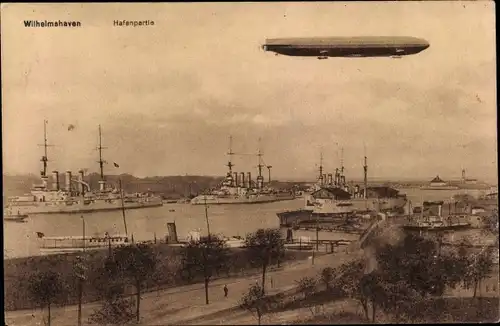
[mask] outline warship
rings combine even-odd
[[[417,210],[413,210],[414,213],[420,213],[420,215],[414,216],[409,215],[409,222],[403,225],[403,229],[409,231],[427,231],[431,232],[446,231],[452,231],[472,228],[471,227],[471,223],[467,221],[467,216],[457,215],[454,216],[449,214],[446,220],[443,217],[442,211],[443,201],[438,201],[434,202],[423,202],[423,205]],[[437,207],[438,210],[437,214],[433,214],[430,208]]]
[[[323,158],[321,154],[318,181],[313,186],[310,194],[305,195],[305,205],[302,209],[277,213],[281,226],[289,226],[312,221],[320,221],[324,222],[333,221],[343,221],[350,216],[360,214],[374,212],[382,212],[386,213],[403,212],[407,201],[406,195],[399,193],[399,191],[387,186],[372,186],[368,187],[367,172],[368,172],[367,157],[364,157],[364,186],[362,190],[359,185],[348,184],[345,179],[343,160],[341,160],[341,168],[336,168],[335,174],[323,174]]]
[[[229,153],[228,151],[229,160],[227,165],[228,171],[222,182],[215,188],[195,197],[191,201],[191,205],[220,204],[257,204],[288,200],[293,200],[295,196],[293,191],[282,191],[274,189],[270,187],[271,179],[271,166],[264,164],[263,157],[260,146],[257,154],[258,158],[258,175],[255,181],[252,179],[251,172],[233,172],[232,155],[256,155],[254,154],[240,154],[232,152],[232,136],[229,141]],[[264,178],[262,173],[263,167],[267,167],[269,174],[268,184],[264,185]]]
[[[429,184],[420,187],[421,190],[456,190],[460,189],[458,186],[452,185],[444,181],[438,175],[432,180],[431,180]]]
[[[121,179],[118,188],[106,183],[104,172],[104,164],[108,163],[102,159],[102,144],[101,129],[99,125],[99,160],[100,172],[99,189],[93,190],[85,179],[84,170],[78,171],[78,177],[74,178],[71,171],[66,171],[64,185],[60,185],[60,176],[58,171],[52,171],[52,181],[49,186],[49,177],[47,173],[47,164],[48,160],[47,149],[50,145],[47,144],[47,133],[46,129],[47,121],[44,121],[44,154],[41,159],[44,168],[40,171],[41,183],[32,186],[30,194],[8,198],[4,210],[16,212],[20,215],[27,214],[31,215],[38,214],[58,214],[89,213],[99,211],[109,211],[127,209],[135,209],[162,206],[163,204],[161,199],[150,194],[137,193],[133,194],[126,194],[121,188]],[[115,168],[120,166],[114,163]]]

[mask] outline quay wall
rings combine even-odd
[[[74,273],[74,264],[78,253],[43,256],[37,256],[4,260],[4,310],[9,311],[25,309],[33,309],[37,307],[29,291],[30,277],[40,271],[51,270],[58,271],[63,281],[64,287],[63,293],[55,300],[54,305],[65,305],[78,304],[78,281]],[[189,279],[182,271],[182,248],[163,244],[154,244],[153,248],[157,258],[157,264],[153,276],[146,283],[143,291],[146,292],[202,282],[202,275],[192,275]],[[103,286],[100,276],[100,270],[108,254],[108,250],[99,250],[86,252],[86,279],[83,290],[83,303],[92,302],[100,300],[99,288]],[[230,248],[230,262],[228,266],[228,270],[213,278],[226,277],[235,277],[260,272],[260,268],[252,266],[246,250],[238,248]],[[285,250],[285,256],[279,264],[283,265],[297,261],[307,259],[311,253],[307,251],[299,251]],[[126,293],[135,294],[135,289],[132,285]],[[272,262],[275,269],[278,262]]]

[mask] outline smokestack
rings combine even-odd
[[[340,183],[340,179],[339,170],[340,169],[336,168],[335,173],[335,185],[339,185]]]
[[[262,189],[263,187],[263,179],[264,179],[263,177],[259,175],[257,178],[257,185],[258,189]]]
[[[251,172],[247,172],[247,177],[248,181],[247,179],[248,185],[247,183],[247,188],[251,188],[251,179],[252,181],[251,176]]]
[[[65,186],[66,184],[66,191],[70,192],[71,190],[71,181],[72,175],[71,171],[66,171]]]
[[[330,174],[328,174],[328,184],[331,185],[333,184],[333,176],[330,172]]]
[[[238,179],[238,174],[239,173],[235,172],[233,174],[233,184],[236,188],[237,187],[239,186]]]
[[[48,180],[47,175],[46,177],[45,175],[41,177],[42,183],[44,188],[47,189],[48,185]]]
[[[79,189],[80,193],[81,194],[83,195],[85,191],[84,184],[82,183],[84,179],[84,172],[85,171],[81,170],[78,172],[79,174],[78,180],[80,181],[79,185]]]
[[[240,179],[241,187],[245,187],[247,186],[245,182],[245,174],[246,173],[242,172],[240,174]]]
[[[102,193],[105,189],[105,182],[104,180],[100,180],[98,181],[99,185],[99,188]]]
[[[59,191],[60,187],[59,189],[59,176],[58,171],[54,171],[52,172],[53,176],[53,190],[58,191]]]
[[[326,184],[327,182],[327,174],[323,174],[323,184]]]
[[[440,203],[438,206],[438,215],[441,219],[442,215],[442,206]]]

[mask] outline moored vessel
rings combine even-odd
[[[129,244],[129,238],[125,235],[110,235],[106,233],[104,236],[55,236],[47,237],[42,233],[38,232],[39,244],[40,252],[43,254],[54,254],[76,252],[90,250],[110,248]]]
[[[428,185],[422,186],[419,188],[422,190],[456,190],[461,189],[457,186],[448,184],[448,183],[444,181],[437,175]]]
[[[85,175],[83,170],[78,171],[78,177],[74,178],[71,171],[66,171],[64,178],[64,184],[61,184],[60,175],[58,171],[52,171],[52,181],[50,185],[47,167],[48,158],[47,157],[47,137],[46,129],[47,121],[44,121],[44,154],[41,159],[44,168],[40,171],[41,183],[32,186],[30,194],[22,196],[9,197],[7,200],[6,209],[17,211],[20,215],[27,214],[31,215],[38,214],[59,214],[88,213],[98,211],[108,211],[126,209],[134,209],[163,206],[162,199],[147,193],[126,194],[121,188],[121,181],[120,187],[112,186],[106,182],[103,169],[106,162],[102,159],[101,128],[99,125],[99,160],[100,172],[99,189],[93,190],[85,179]],[[114,163],[115,168],[120,166],[116,163]]]
[[[461,230],[471,228],[471,222],[461,219],[460,216],[455,216],[449,215],[447,219],[444,219],[442,215],[442,207],[444,203],[443,201],[438,201],[436,202],[424,202],[421,208],[419,209],[420,215],[414,216],[409,215],[409,222],[403,225],[403,229],[410,231],[428,231],[432,232]],[[431,210],[429,208],[434,206],[438,208],[437,215],[430,214]],[[429,212],[424,217],[424,211]]]
[[[364,161],[364,187],[348,185],[344,173],[344,167],[342,162],[340,169],[336,169],[335,174],[323,174],[323,163],[322,156],[319,171],[319,176],[311,194],[305,196],[305,205],[302,209],[277,213],[281,226],[289,226],[311,221],[341,221],[352,215],[358,215],[373,212],[381,212],[388,213],[404,211],[407,200],[406,196],[400,193],[396,189],[386,186],[367,186],[367,173],[368,169],[366,155]]]
[[[258,204],[274,202],[278,201],[291,200],[295,198],[293,190],[287,191],[277,190],[270,187],[271,179],[271,170],[272,166],[265,165],[262,158],[263,154],[260,152],[260,147],[257,155],[259,159],[258,164],[258,175],[256,180],[252,180],[252,176],[250,172],[233,172],[234,165],[231,159],[231,155],[238,155],[232,151],[232,137],[230,137],[229,156],[229,161],[227,165],[229,169],[223,181],[216,187],[208,191],[204,194],[195,197],[191,200],[191,204],[196,205],[202,205],[209,204],[213,205],[224,204]],[[264,178],[262,174],[262,170],[265,166],[269,172],[269,178],[267,186],[264,183]]]

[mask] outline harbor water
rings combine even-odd
[[[20,223],[4,222],[4,259],[40,255],[38,238],[36,232],[40,232],[47,236],[81,236],[83,232],[83,220],[85,224],[85,235],[90,236],[96,235],[103,236],[105,232],[112,234],[125,234],[122,212],[118,211],[100,212],[82,214],[66,214],[34,215],[29,217],[26,223]],[[197,230],[203,233],[207,233],[207,226],[205,216],[205,207],[201,205],[179,204],[166,204],[160,207],[126,210],[126,222],[129,236],[133,235],[135,241],[144,241],[163,238],[167,235],[167,223],[175,221],[179,238],[185,238],[190,231]],[[279,220],[275,213],[304,207],[304,199],[297,199],[289,201],[285,201],[262,204],[242,205],[208,205],[208,215],[211,233],[229,236],[243,236],[260,228],[279,227]],[[480,195],[480,191],[474,190],[436,190],[400,189],[400,192],[406,194],[413,206],[417,206],[424,200],[430,201],[439,200],[449,201],[453,195],[467,193],[474,196]]]

